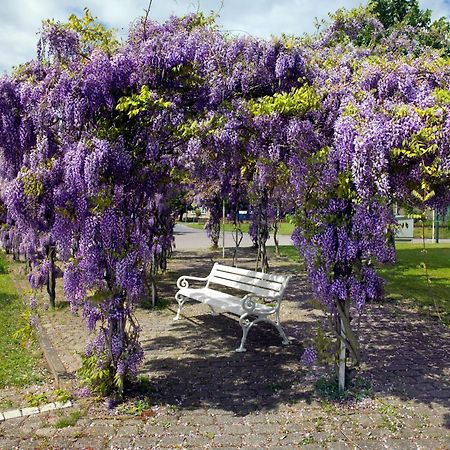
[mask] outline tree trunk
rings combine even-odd
[[[281,256],[279,247],[278,232],[279,229],[278,224],[278,220],[277,218],[273,225],[273,236],[275,247],[275,252],[277,257],[279,257]]]
[[[339,384],[339,390],[343,391],[346,387],[346,381],[348,378],[347,358],[348,352],[356,365],[360,362],[359,344],[357,336],[351,327],[350,308],[350,301],[348,300],[343,304],[339,301],[336,302],[338,313],[338,323],[337,327],[338,329],[339,349],[337,369]]]
[[[55,308],[56,304],[56,288],[55,265],[55,246],[49,246],[47,250],[47,257],[50,264],[47,282],[47,291],[49,299],[49,303],[52,308]]]
[[[343,322],[344,321],[340,320],[340,331],[341,337],[339,354],[338,373],[338,379],[339,391],[341,392],[345,391],[346,385],[346,355],[345,334],[344,329]]]
[[[113,351],[113,336],[118,336],[119,340],[125,348],[126,346],[125,332],[126,324],[126,317],[124,316],[123,318],[119,318],[111,317],[110,321],[109,338],[109,349],[111,361],[111,365],[114,369],[114,375],[120,377],[120,382],[119,386],[113,379],[111,382],[114,386],[117,395],[120,400],[123,395],[123,389],[125,382],[125,373],[118,373],[118,362],[124,350],[122,349],[121,353],[115,355]],[[120,310],[124,310],[124,304],[125,300],[123,298],[120,306]]]
[[[215,223],[211,226],[210,233],[210,237],[212,244],[212,249],[216,250],[218,247],[220,236],[220,222],[216,223]]]
[[[151,295],[152,307],[155,307],[158,300],[158,298],[157,285],[155,280],[152,276],[151,283]]]
[[[269,270],[269,266],[267,253],[266,242],[267,239],[264,239],[261,243],[261,271],[265,273],[267,273]]]
[[[25,263],[25,270],[26,274],[28,274],[32,272],[32,264],[30,259],[26,258]]]
[[[241,222],[239,222],[239,218],[238,213],[239,212],[235,211],[234,216],[234,229],[232,233],[231,234],[233,237],[234,244],[233,257],[233,266],[236,267],[237,263],[237,255],[238,249],[241,244],[244,234],[241,229]]]
[[[256,236],[258,250],[257,252],[256,271],[260,270],[265,273],[268,272],[269,268],[266,244],[269,234],[267,212],[267,195],[264,195],[262,202],[258,209],[259,209],[258,213],[260,216],[258,217],[257,234],[257,238]]]

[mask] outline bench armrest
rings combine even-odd
[[[258,302],[257,301],[259,297],[253,293],[249,293],[244,296],[241,301],[241,305],[244,310],[249,314],[253,312]]]
[[[246,311],[247,314],[252,314],[258,305],[258,299],[262,298],[253,293],[249,293],[242,298],[241,303],[242,308]],[[272,306],[272,310],[267,310],[263,313],[266,315],[275,314],[279,308],[280,304],[280,296],[272,299],[276,305]]]
[[[180,289],[189,287],[189,283],[188,280],[199,281],[208,281],[209,277],[203,277],[205,278],[190,276],[181,276],[177,281],[177,287]]]

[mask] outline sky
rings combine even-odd
[[[206,12],[221,10],[218,21],[223,28],[238,33],[247,33],[260,37],[268,37],[283,33],[300,35],[314,30],[315,18],[321,19],[326,18],[328,13],[343,7],[351,8],[359,5],[362,0],[183,0],[153,0],[149,17],[162,22],[173,14],[182,15],[199,10]],[[72,12],[80,16],[84,7],[88,7],[92,14],[107,26],[116,28],[121,36],[125,37],[130,23],[144,14],[144,10],[148,7],[149,0],[0,0],[0,74],[11,71],[12,66],[31,60],[36,54],[37,33],[43,19],[53,18],[64,22]],[[433,12],[433,19],[443,16],[450,17],[450,0],[418,0],[422,8],[430,8]]]

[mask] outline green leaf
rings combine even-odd
[[[306,84],[298,88],[293,88],[288,92],[276,93],[272,96],[266,96],[256,100],[251,100],[249,103],[249,110],[254,116],[263,115],[269,115],[274,113],[278,113],[289,116],[296,115],[303,115],[312,110],[319,109],[321,103],[318,95],[314,87],[306,85]]]
[[[153,109],[167,109],[172,106],[172,103],[159,96],[156,92],[150,90],[148,86],[144,84],[139,93],[135,93],[129,96],[124,96],[119,99],[115,110],[126,113],[130,119],[143,112]]]

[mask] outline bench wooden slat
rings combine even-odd
[[[221,265],[217,263],[213,266],[213,271],[216,269],[224,272],[236,274],[249,276],[253,278],[275,282],[282,284],[286,282],[286,276],[280,275],[269,274],[235,267]]]
[[[275,295],[283,288],[282,284],[269,281],[262,280],[258,278],[254,278],[244,275],[232,274],[218,270],[217,270],[212,273],[212,276],[219,278],[223,278],[227,280],[232,280],[237,282],[242,283],[242,290],[247,290],[247,286],[254,286],[269,290],[270,291],[274,291]]]
[[[239,290],[255,294],[261,297],[268,297],[272,298],[279,294],[277,293],[279,292],[271,290],[262,288],[257,286],[245,285],[239,282],[228,279],[222,278],[217,276],[213,276],[209,278],[209,282],[212,283],[225,286]]]

